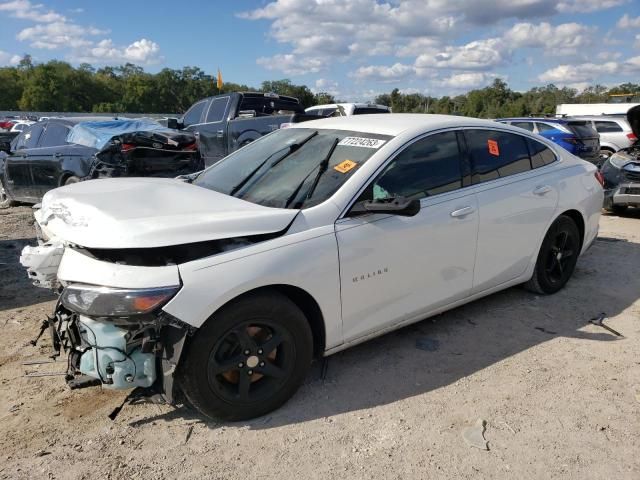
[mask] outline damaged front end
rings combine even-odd
[[[174,373],[186,339],[196,329],[160,309],[181,289],[177,267],[169,265],[161,267],[138,267],[113,263],[107,263],[90,256],[80,248],[55,239],[50,240],[40,237],[38,246],[27,246],[23,251],[20,260],[36,286],[50,288],[59,295],[53,314],[44,321],[39,337],[48,330],[51,336],[53,350],[52,357],[68,355],[66,380],[71,390],[99,385],[113,389],[143,389],[147,395],[161,394],[168,403],[175,403]],[[109,287],[73,280],[81,277],[90,282],[106,275],[115,283],[129,287]],[[147,286],[158,281],[173,284],[165,287],[146,287],[144,277],[148,277]]]

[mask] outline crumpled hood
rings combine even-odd
[[[287,228],[299,211],[265,207],[174,179],[150,178],[115,178],[85,181],[49,191],[43,198],[41,209],[36,212],[36,220],[49,234],[67,242],[90,248],[150,248],[277,232]]]
[[[627,113],[627,120],[630,125],[632,130],[636,137],[640,139],[640,104],[629,109]]]

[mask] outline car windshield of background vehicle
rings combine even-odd
[[[597,132],[601,133],[622,132],[623,130],[621,126],[615,122],[607,121],[594,121]]]
[[[279,208],[307,208],[322,202],[332,195],[381,147],[392,138],[391,136],[344,130],[296,128],[278,130],[247,145],[206,170],[193,181],[196,185],[264,206]]]

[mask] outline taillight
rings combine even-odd
[[[635,141],[637,140],[637,136],[632,132],[631,132],[626,135],[629,140],[631,141]]]
[[[189,150],[193,151],[197,150],[197,146],[196,142],[194,142],[192,143],[187,145],[182,149],[185,150]]]
[[[604,189],[604,177],[602,173],[599,170],[594,173],[594,174],[597,180]]]
[[[121,151],[123,152],[127,152],[132,150],[136,148],[136,145],[134,144],[123,143],[121,146]]]

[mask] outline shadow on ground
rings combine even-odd
[[[536,296],[520,288],[512,288],[378,338],[329,357],[326,375],[322,380],[322,361],[315,364],[306,383],[291,401],[267,416],[243,423],[253,429],[265,429],[327,417],[392,403],[446,386],[541,343],[561,337],[567,337],[596,342],[626,341],[588,322],[602,312],[611,318],[626,309],[640,297],[640,278],[635,270],[640,263],[640,245],[615,238],[600,238],[580,261],[572,279],[565,289],[553,296]],[[186,408],[178,408],[162,415],[141,419],[130,424],[136,426],[160,420],[170,421],[177,418],[201,419],[213,428],[220,424],[206,421],[195,412]],[[618,283],[603,285],[603,278],[616,279]],[[594,310],[593,293],[599,291],[598,305]]]

